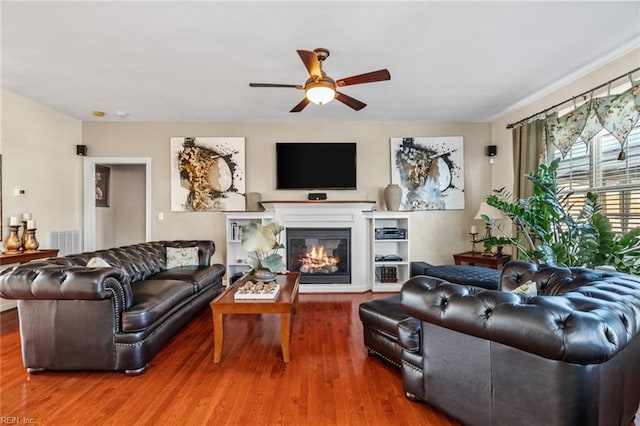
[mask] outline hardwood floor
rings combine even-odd
[[[412,402],[404,396],[400,371],[377,358],[367,356],[362,339],[362,328],[357,309],[360,302],[385,295],[365,293],[364,294],[300,295],[300,311],[294,316],[291,343],[291,362],[284,364],[280,351],[278,315],[231,315],[224,318],[225,338],[221,364],[213,364],[213,342],[211,312],[207,307],[153,358],[146,373],[136,377],[128,377],[119,372],[46,372],[36,375],[27,374],[22,364],[16,309],[0,314],[0,423],[6,418],[18,418],[21,423],[56,425],[204,424],[227,425],[457,425],[453,421],[423,403]]]
[[[283,364],[279,341],[280,332],[278,316],[274,315],[231,315],[224,318],[225,338],[221,364],[213,364],[213,342],[211,312],[207,307],[154,357],[146,374],[130,378],[119,372],[46,372],[36,375],[27,374],[22,364],[17,314],[16,309],[0,314],[0,423],[63,425],[287,425],[303,426],[308,425],[402,425],[445,426],[458,424],[423,403],[412,402],[404,396],[400,371],[373,356],[368,357],[362,343],[362,328],[357,309],[360,302],[385,295],[366,294],[300,295],[300,310],[294,317],[291,344],[291,362]]]

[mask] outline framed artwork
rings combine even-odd
[[[109,207],[110,176],[110,168],[105,166],[97,165],[95,167],[95,193],[96,207]]]
[[[391,138],[391,182],[399,185],[402,189],[401,210],[437,210],[464,209],[464,176],[463,153],[463,137],[404,137],[402,138]]]
[[[171,157],[171,203],[172,211],[190,211],[201,212],[224,211],[245,211],[245,137],[171,137],[170,141]]]

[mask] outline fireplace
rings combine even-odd
[[[286,228],[287,266],[288,270],[301,273],[300,284],[351,284],[351,228]]]

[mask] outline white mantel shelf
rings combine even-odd
[[[333,207],[338,208],[342,207],[347,208],[357,208],[361,207],[363,211],[372,211],[377,201],[361,200],[284,200],[278,200],[276,201],[262,201],[261,203],[265,210],[273,210],[277,208],[304,208],[305,206],[317,208],[318,207]]]

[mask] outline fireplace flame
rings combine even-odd
[[[323,245],[317,246],[313,243],[311,250],[300,257],[300,271],[306,273],[333,273],[338,271],[337,265],[340,260],[338,256],[330,256]]]

